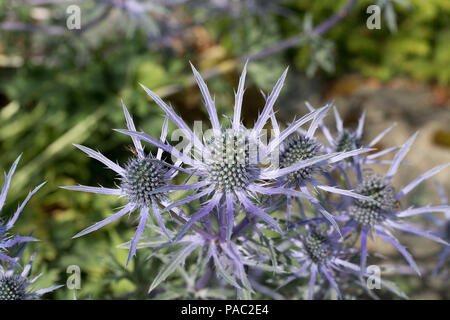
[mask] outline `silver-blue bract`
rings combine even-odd
[[[10,233],[11,228],[13,227],[22,211],[23,211],[26,205],[31,198],[45,183],[45,182],[35,188],[29,193],[24,201],[19,206],[10,219],[8,220],[4,218],[0,215],[0,261],[2,260],[7,261],[11,263],[16,263],[16,260],[9,256],[7,254],[8,249],[17,244],[26,242],[35,241],[39,241],[31,236],[26,236],[14,235]],[[5,172],[5,180],[0,196],[0,214],[3,214],[2,209],[3,209],[10,186],[13,175],[20,159],[21,155],[20,154],[13,164],[8,173]]]

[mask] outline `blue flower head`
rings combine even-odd
[[[315,157],[321,154],[320,151],[321,145],[314,139],[300,134],[296,134],[285,140],[280,156],[280,166],[283,168],[288,167],[299,161],[307,160]],[[311,179],[316,172],[318,172],[320,167],[316,165],[306,167],[302,168],[287,175],[288,182],[295,184],[301,183],[307,179]]]
[[[358,222],[365,226],[371,227],[378,223],[380,223],[396,208],[395,190],[390,181],[382,176],[375,174],[364,176],[362,182],[354,189],[358,193],[369,197],[376,201],[368,201],[357,199],[355,200],[353,205],[349,208],[349,214],[353,220]]]
[[[435,233],[438,236],[447,241],[447,245],[444,246],[436,264],[433,271],[433,275],[438,275],[447,260],[450,255],[450,207],[448,206],[448,202],[447,197],[444,190],[441,185],[437,182],[435,182],[441,200],[442,206],[438,207],[435,207],[435,212],[444,212],[444,219],[440,219],[433,216],[431,214],[432,211],[425,213],[425,217],[429,219],[438,229]]]
[[[16,222],[19,216],[24,209],[26,205],[31,198],[45,183],[45,182],[35,188],[29,193],[24,201],[19,206],[12,216],[8,221],[0,216],[0,262],[3,260],[12,263],[16,263],[16,260],[8,256],[7,253],[8,249],[12,247],[17,244],[22,243],[33,241],[39,241],[33,237],[27,236],[14,235],[10,233],[10,231]],[[21,157],[21,154],[15,161],[7,174],[5,172],[5,182],[2,189],[0,196],[0,214],[2,213],[2,209],[5,203],[8,191],[9,191],[11,180],[19,161]]]
[[[76,238],[97,230],[127,214],[137,210],[139,211],[139,223],[136,231],[131,243],[127,265],[136,252],[136,247],[150,218],[150,210],[156,217],[159,225],[165,231],[167,236],[169,234],[160,213],[160,206],[167,207],[169,203],[164,193],[170,190],[165,189],[171,179],[177,175],[179,168],[164,162],[161,160],[162,150],[158,150],[156,157],[150,153],[146,154],[139,140],[132,137],[136,154],[131,157],[123,167],[115,163],[108,159],[99,152],[80,145],[75,146],[93,158],[101,162],[119,175],[120,184],[115,188],[93,187],[80,185],[76,186],[67,186],[62,188],[70,190],[112,195],[126,197],[127,203],[121,210],[109,217],[87,228],[73,237]],[[124,103],[123,108],[128,129],[135,132],[135,128],[134,123]],[[165,140],[167,132],[167,127],[168,123],[166,119],[163,125],[161,139]]]
[[[335,151],[340,152],[348,151],[360,148],[362,146],[361,143],[361,137],[359,137],[356,131],[344,127],[343,131],[339,132],[337,136],[334,141],[334,147]]]
[[[32,287],[39,276],[31,278],[29,276],[36,253],[34,253],[24,268],[20,270],[19,269],[17,262],[8,264],[10,265],[6,268],[4,264],[0,264],[0,300],[25,300],[38,299],[45,294],[53,291],[63,286],[64,285],[59,285],[37,290],[33,290]]]
[[[143,157],[131,157],[125,167],[124,174],[121,178],[121,187],[130,203],[134,203],[140,207],[146,207],[150,208],[155,198],[162,199],[160,200],[167,198],[161,193],[153,194],[152,192],[167,185],[168,181],[167,175],[170,168],[169,168],[150,154]]]
[[[184,190],[194,190],[195,194],[174,202],[162,211],[164,212],[199,199],[201,200],[201,208],[191,216],[178,234],[175,240],[179,240],[192,226],[211,213],[216,206],[226,203],[228,220],[226,227],[228,238],[232,231],[234,215],[233,208],[239,202],[247,215],[259,218],[279,232],[281,232],[278,222],[253,201],[257,196],[266,197],[277,195],[285,195],[308,199],[313,202],[331,223],[338,228],[330,213],[325,210],[312,195],[304,191],[298,191],[277,182],[298,172],[320,163],[334,163],[346,157],[367,151],[363,149],[353,150],[349,153],[340,153],[318,154],[315,144],[307,157],[302,157],[299,153],[289,156],[286,151],[280,159],[278,152],[288,140],[289,136],[294,133],[304,124],[312,121],[306,137],[312,142],[312,136],[319,122],[325,115],[330,106],[315,110],[290,124],[287,128],[281,131],[275,117],[274,106],[287,74],[287,70],[282,74],[269,95],[265,99],[264,107],[252,128],[246,128],[241,122],[241,113],[247,65],[246,63],[239,81],[238,89],[235,95],[234,113],[230,126],[225,127],[220,124],[214,100],[211,96],[208,87],[197,70],[191,65],[197,83],[201,91],[211,124],[211,136],[201,140],[175,111],[150,89],[142,86],[147,93],[166,114],[167,118],[174,123],[189,141],[193,157],[188,153],[180,151],[165,141],[158,140],[145,133],[132,130],[116,130],[139,140],[146,141],[171,154],[175,161],[187,166],[185,169],[196,182],[182,186],[166,186],[165,191]],[[276,137],[269,142],[263,140],[263,129],[270,119]],[[281,167],[274,161],[274,157],[282,161]],[[342,191],[349,195],[364,197],[347,191]],[[335,189],[331,187],[327,191]]]

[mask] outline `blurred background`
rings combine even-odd
[[[161,111],[147,96],[137,83],[142,83],[168,101],[188,123],[207,119],[198,88],[194,86],[189,60],[201,71],[215,97],[220,114],[232,115],[235,88],[245,60],[250,59],[243,113],[244,123],[252,125],[264,101],[259,91],[269,92],[286,66],[290,67],[286,84],[276,105],[279,119],[287,123],[307,112],[305,100],[318,107],[333,99],[347,126],[354,126],[363,110],[367,110],[365,137],[367,141],[396,121],[397,125],[378,147],[389,147],[401,144],[418,129],[420,134],[407,158],[409,166],[400,171],[398,184],[407,183],[421,173],[439,164],[450,162],[450,2],[446,0],[318,1],[286,0],[166,0],[100,0],[96,1],[34,0],[0,0],[0,168],[7,171],[18,154],[24,153],[14,177],[4,213],[10,213],[34,186],[46,179],[47,184],[30,202],[16,226],[16,231],[32,234],[43,241],[29,249],[39,248],[35,272],[45,273],[39,284],[66,283],[66,267],[75,263],[82,269],[82,289],[76,293],[79,299],[139,297],[145,293],[159,266],[159,261],[144,262],[145,253],[128,269],[124,268],[128,250],[115,248],[132,237],[134,220],[125,220],[78,239],[70,239],[74,234],[107,216],[123,202],[112,197],[65,191],[57,187],[76,184],[114,186],[115,174],[73,147],[73,143],[83,144],[98,150],[111,159],[123,163],[131,154],[127,147],[131,143],[127,137],[111,130],[126,127],[120,103],[122,98],[133,116],[137,126],[153,136],[159,136],[163,119]],[[449,279],[400,275],[391,276],[414,299],[450,299]],[[417,258],[419,266],[432,270],[442,246],[429,241],[405,236],[401,238]],[[404,205],[439,203],[435,187],[432,181],[422,184]],[[367,7],[374,4],[381,9],[380,28],[369,29]],[[370,244],[394,263],[405,264],[388,245],[375,242]],[[436,177],[450,197],[450,182],[447,169]],[[46,298],[71,299],[74,292],[62,288]],[[326,120],[333,127],[334,119],[331,113]]]

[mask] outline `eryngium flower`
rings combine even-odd
[[[444,213],[444,220],[436,218],[429,213],[426,214],[426,217],[439,228],[436,234],[440,237],[444,239],[450,244],[450,207],[448,207],[448,201],[444,190],[440,184],[436,182],[436,186],[441,200],[442,205],[448,209]],[[446,245],[443,249],[433,270],[433,275],[437,275],[439,273],[447,259],[450,254],[450,245]]]
[[[361,137],[358,136],[356,132],[350,129],[344,128],[345,129],[336,136],[334,143],[334,149],[339,152],[343,151],[347,151],[360,148],[361,146]]]
[[[329,221],[333,222],[333,218],[329,216],[327,211],[322,208],[318,201],[314,199],[306,185],[311,185],[316,188],[333,193],[338,194],[342,197],[351,197],[369,202],[373,200],[364,195],[353,192],[349,190],[345,190],[338,188],[336,183],[329,173],[334,165],[339,164],[340,161],[350,158],[356,155],[362,149],[352,149],[338,152],[339,156],[335,157],[303,167],[288,174],[289,175],[278,177],[277,185],[286,186],[290,189],[300,188],[300,191],[312,197],[309,200]],[[300,129],[281,144],[280,157],[280,167],[283,168],[289,167],[299,162],[305,161],[329,154],[334,151],[329,150],[317,141],[313,136],[332,104],[331,103],[318,110],[319,112],[312,122],[307,132]],[[291,211],[291,194],[286,193],[287,199],[287,220],[290,221]],[[314,177],[321,174],[332,186],[324,184]],[[300,212],[305,219],[302,203],[297,201],[300,208]],[[308,105],[313,111],[316,110]]]
[[[169,169],[166,165],[159,161],[150,154],[144,157],[131,157],[125,167],[125,174],[121,178],[121,187],[127,197],[128,201],[142,206],[151,207],[154,198],[162,198],[165,196],[161,194],[151,194],[151,192],[166,185],[167,183],[167,174]]]
[[[119,175],[120,185],[115,189],[99,187],[82,186],[84,185],[61,187],[65,189],[126,197],[128,203],[119,211],[111,216],[97,223],[75,235],[74,238],[82,236],[98,229],[118,219],[128,213],[139,210],[139,223],[134,236],[131,242],[127,265],[135,254],[137,245],[144,231],[146,225],[149,221],[149,211],[151,210],[156,217],[159,225],[168,235],[165,225],[160,213],[159,205],[167,206],[168,202],[163,189],[173,177],[177,174],[179,169],[175,166],[169,165],[161,160],[162,151],[158,151],[156,158],[151,154],[145,154],[142,145],[138,139],[132,138],[136,154],[129,159],[126,165],[122,167],[108,159],[100,153],[84,146],[76,145],[75,146],[93,158],[101,162]],[[127,126],[129,130],[135,131],[135,127],[132,119],[125,105],[123,105]],[[161,139],[165,141],[167,130],[168,121],[165,121],[163,127]],[[182,189],[181,185],[178,189]]]
[[[295,121],[280,133],[274,114],[273,107],[283,85],[287,73],[287,69],[276,83],[271,93],[266,99],[266,103],[253,128],[248,130],[241,122],[241,112],[246,72],[246,64],[243,70],[235,97],[234,114],[231,126],[224,128],[220,125],[214,101],[211,96],[205,82],[195,68],[191,65],[196,80],[202,94],[212,127],[212,137],[201,141],[180,116],[155,93],[141,85],[147,93],[165,112],[167,116],[184,134],[193,148],[194,158],[182,152],[169,144],[154,138],[143,132],[137,132],[133,130],[117,130],[134,138],[146,141],[169,153],[175,158],[187,165],[192,177],[197,177],[198,182],[184,186],[186,190],[200,190],[195,194],[175,202],[167,207],[164,211],[189,203],[197,199],[206,199],[199,210],[193,214],[177,235],[176,240],[180,239],[192,226],[208,214],[222,202],[226,203],[228,220],[226,233],[230,236],[233,225],[235,203],[239,201],[247,214],[256,216],[264,221],[277,231],[281,232],[279,225],[268,213],[253,203],[251,199],[257,195],[266,196],[281,194],[305,198],[315,203],[321,212],[338,228],[330,213],[318,204],[317,200],[309,194],[291,189],[275,186],[277,180],[303,168],[325,161],[332,163],[336,162],[349,155],[340,153],[329,153],[298,161],[282,168],[273,163],[272,159],[279,156],[277,151],[282,143],[301,126],[309,121],[316,123],[315,119],[322,116],[327,107],[316,110]],[[263,142],[262,131],[269,119],[277,130],[275,139],[268,143]],[[367,150],[353,150],[352,155],[361,153]],[[172,186],[172,190],[177,190],[177,186]],[[170,190],[170,185],[163,190]],[[318,126],[313,124],[313,128]]]
[[[362,200],[355,200],[354,204],[350,207],[349,214],[352,218],[354,220],[365,226],[371,227],[383,221],[385,215],[389,215],[396,207],[395,190],[390,181],[382,176],[376,174],[372,174],[364,177],[361,183],[356,187],[355,191],[363,195],[369,196],[375,200],[371,202]]]
[[[194,235],[185,235],[177,242],[172,242],[162,238],[163,234],[162,230],[156,226],[150,225],[149,228],[156,233],[156,237],[145,238],[139,245],[138,249],[147,248],[152,248],[152,257],[159,249],[176,247],[177,251],[167,261],[153,280],[149,292],[153,290],[162,283],[174,272],[185,266],[185,260],[192,255],[197,255],[196,262],[197,276],[203,275],[196,281],[195,290],[199,290],[211,282],[213,274],[235,288],[240,296],[243,292],[250,294],[254,292],[251,285],[248,270],[253,267],[257,269],[276,273],[282,272],[282,268],[278,266],[269,253],[274,252],[274,248],[268,248],[270,241],[261,231],[248,233],[244,236],[241,232],[236,230],[232,239],[221,240],[221,227],[215,225],[208,216],[203,219],[207,221],[199,227],[193,226]],[[213,217],[219,220],[226,216],[226,204],[221,205],[213,210]],[[129,247],[129,242],[119,247],[125,248]],[[258,229],[262,226],[254,225],[252,230]],[[269,213],[274,208],[268,208]]]
[[[367,241],[368,237],[371,233],[375,233],[395,247],[404,257],[415,271],[420,274],[419,269],[410,253],[406,249],[395,237],[390,230],[395,229],[406,232],[446,244],[448,243],[433,233],[411,223],[402,222],[401,218],[432,212],[445,212],[449,210],[448,206],[431,206],[415,208],[410,208],[403,210],[397,205],[401,199],[422,182],[440,171],[450,164],[442,165],[434,168],[421,175],[406,186],[402,188],[396,193],[395,189],[392,183],[392,179],[397,172],[400,165],[403,159],[406,155],[417,135],[417,132],[401,147],[395,156],[385,177],[377,175],[368,175],[362,178],[362,180],[356,187],[356,191],[373,199],[376,202],[368,202],[357,199],[349,206],[344,219],[348,220],[347,224],[344,228],[342,233],[344,234],[353,230],[360,232],[360,240],[361,272],[365,271],[366,263],[368,254],[367,249]],[[358,177],[362,176],[362,171],[359,167]]]
[[[11,263],[16,263],[16,260],[8,256],[7,253],[7,249],[19,243],[34,241],[38,241],[37,239],[27,236],[13,235],[8,231],[13,227],[19,216],[32,196],[46,183],[44,182],[32,190],[27,196],[23,203],[19,205],[19,206],[10,219],[6,221],[0,217],[0,261],[5,260]],[[14,173],[21,156],[20,154],[19,157],[15,160],[7,175],[5,171],[5,180],[0,196],[0,214],[5,203],[8,191],[10,187],[12,177]]]
[[[9,267],[4,267],[6,266],[0,263],[0,300],[23,300],[38,299],[45,294],[53,291],[63,286],[64,285],[59,285],[33,291],[31,287],[40,276],[39,275],[31,279],[28,277],[31,270],[33,261],[36,254],[35,252],[29,261],[20,273],[17,262],[9,263]]]

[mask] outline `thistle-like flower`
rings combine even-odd
[[[58,285],[33,291],[31,287],[41,275],[35,277],[30,279],[29,276],[36,253],[34,253],[26,265],[20,273],[17,262],[7,264],[0,264],[0,300],[25,300],[38,299],[45,294],[64,286],[62,285]]]
[[[226,203],[226,207],[227,237],[230,237],[234,223],[234,206],[238,201],[248,215],[260,218],[276,230],[282,232],[277,222],[261,208],[253,203],[251,199],[257,196],[269,196],[282,194],[305,198],[317,204],[324,215],[338,228],[331,215],[309,194],[292,189],[276,186],[277,179],[284,177],[303,168],[326,161],[334,162],[339,160],[344,156],[340,153],[332,153],[319,155],[305,160],[300,160],[281,168],[273,163],[272,159],[279,155],[277,151],[282,143],[301,126],[309,121],[314,121],[324,112],[325,108],[318,109],[295,121],[284,130],[276,132],[276,138],[266,144],[263,139],[262,130],[270,118],[273,125],[278,128],[273,110],[274,105],[283,85],[287,73],[287,69],[277,82],[271,93],[266,99],[266,103],[253,128],[248,130],[241,122],[241,112],[246,72],[246,64],[243,70],[235,97],[234,116],[230,127],[222,127],[219,122],[215,104],[204,81],[196,69],[191,65],[196,80],[202,94],[212,127],[211,137],[205,138],[203,142],[198,137],[175,111],[153,92],[147,88],[141,85],[150,97],[163,109],[167,116],[184,134],[189,141],[189,146],[193,147],[194,157],[190,157],[186,152],[182,152],[169,144],[154,138],[143,132],[137,132],[133,130],[117,130],[134,138],[148,142],[169,153],[177,160],[187,165],[192,177],[196,177],[198,182],[185,185],[184,190],[197,190],[196,194],[177,201],[168,206],[164,211],[189,203],[197,199],[207,199],[201,202],[201,208],[191,216],[189,220],[183,227],[175,239],[178,240],[196,223],[209,214],[221,203]],[[163,190],[177,190],[178,186],[169,186]],[[365,153],[365,150],[355,150],[353,154]]]
[[[349,206],[343,219],[348,221],[342,232],[344,234],[353,230],[357,230],[360,234],[360,240],[361,272],[365,271],[366,263],[368,254],[367,249],[367,242],[368,236],[373,232],[395,247],[404,257],[415,271],[420,274],[419,269],[410,253],[406,249],[395,237],[390,230],[395,229],[406,232],[446,244],[448,243],[433,233],[411,223],[400,221],[406,217],[433,212],[445,212],[449,210],[449,206],[430,206],[415,208],[409,208],[405,210],[400,209],[398,205],[400,200],[422,182],[440,171],[450,164],[442,165],[434,168],[421,175],[410,183],[396,192],[392,183],[392,179],[396,173],[401,163],[411,146],[417,135],[417,132],[401,147],[395,156],[385,177],[373,174],[362,177],[362,181],[356,186],[355,191],[361,194],[372,198],[376,202],[369,202],[357,199]]]
[[[108,159],[99,152],[84,146],[76,145],[75,146],[93,158],[101,162],[119,175],[120,184],[115,188],[94,187],[81,185],[75,186],[67,186],[62,188],[70,190],[112,195],[115,195],[126,198],[127,203],[121,210],[109,217],[87,228],[74,236],[76,238],[97,230],[106,225],[118,219],[128,213],[139,210],[139,223],[134,236],[131,242],[127,265],[136,252],[136,247],[150,218],[150,209],[156,217],[159,225],[165,232],[167,236],[169,234],[165,226],[161,213],[160,205],[165,206],[169,205],[164,189],[167,184],[178,172],[177,164],[173,166],[166,163],[161,160],[162,150],[159,150],[155,158],[151,153],[146,154],[139,140],[133,137],[132,138],[136,154],[132,156],[124,167],[122,167]],[[135,132],[135,126],[131,117],[124,103],[123,108],[128,129]],[[161,137],[162,142],[166,139],[168,121],[164,121]],[[183,185],[178,187],[183,190]]]
[[[39,241],[33,237],[27,236],[13,235],[9,232],[16,222],[19,216],[32,196],[46,183],[44,182],[38,186],[33,189],[27,196],[23,203],[19,205],[19,206],[10,219],[6,221],[0,217],[0,261],[3,260],[7,261],[11,263],[16,263],[16,260],[11,257],[7,256],[7,250],[11,247],[17,244],[22,243],[33,241]],[[5,173],[5,180],[0,196],[0,214],[1,212],[6,200],[7,194],[10,187],[12,177],[20,159],[22,155],[20,155],[15,161],[7,174]]]

